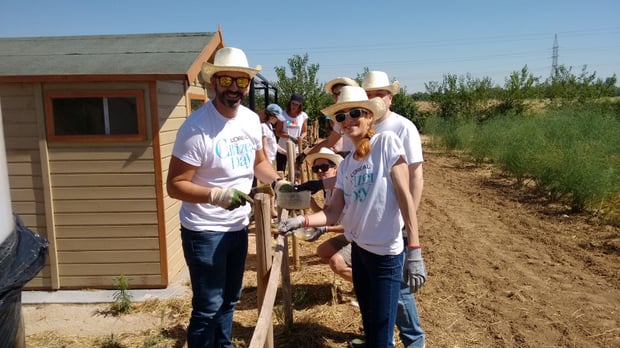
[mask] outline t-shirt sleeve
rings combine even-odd
[[[423,153],[421,143],[421,139],[418,131],[414,124],[411,121],[407,120],[410,124],[406,125],[404,133],[402,139],[408,140],[402,143],[404,147],[408,164],[423,162]]]
[[[397,161],[402,157],[406,159],[405,149],[401,140],[397,135],[392,132],[385,132],[381,134],[381,147],[384,152],[384,157],[386,168],[392,168]]]
[[[201,130],[190,124],[185,124],[179,129],[173,149],[172,154],[184,162],[193,166],[200,166],[205,158],[205,147],[204,140]]]

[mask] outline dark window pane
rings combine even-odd
[[[110,134],[115,135],[132,135],[138,133],[137,104],[136,98],[132,97],[112,97],[108,99],[108,105],[110,129]]]
[[[103,107],[103,102],[102,98],[58,98],[53,100],[54,127],[56,135],[88,135],[105,134],[105,129]]]
[[[198,109],[202,106],[204,105],[204,100],[196,99],[191,99],[191,109],[192,111],[196,111]]]

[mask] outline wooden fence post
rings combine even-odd
[[[271,217],[271,196],[263,193],[259,193],[254,196],[255,201],[254,205],[255,223],[255,237],[257,264],[257,284],[258,308],[262,307],[265,297],[266,291],[268,286],[269,274],[272,264]],[[270,348],[274,347],[273,328],[272,321],[270,321],[265,333],[265,342],[264,347]]]
[[[294,183],[296,178],[295,160],[296,158],[295,144],[289,139],[287,142],[287,160],[288,176],[289,174],[288,180],[292,183]],[[297,239],[294,234],[292,237],[292,249],[294,264],[294,270],[299,270],[300,262],[298,252],[298,246]]]

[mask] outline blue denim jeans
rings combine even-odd
[[[399,336],[405,348],[423,348],[425,345],[425,334],[422,328],[421,329],[415,298],[411,292],[407,283],[401,282],[398,303],[398,308],[396,320],[396,325],[399,330]],[[406,254],[403,253],[403,260]]]
[[[232,348],[231,336],[234,308],[241,295],[243,275],[248,246],[248,235],[247,228],[239,231],[229,232],[201,231],[192,231],[182,227],[181,232],[182,242],[185,259],[189,270],[193,294],[192,301],[192,311],[187,332],[187,348],[199,347],[203,348],[228,347]]]
[[[360,307],[364,329],[366,346],[376,348],[393,347],[393,335],[397,312],[399,294],[402,281],[403,259],[402,255],[377,255],[362,249],[353,241],[351,250],[353,279],[354,288]]]

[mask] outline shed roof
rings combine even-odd
[[[221,43],[221,36],[215,37],[220,32],[200,32],[196,33],[176,33],[84,36],[0,38],[0,76],[96,75],[106,74],[117,75],[168,74],[187,74],[191,66],[199,59],[209,58],[213,52],[204,52],[214,37]]]

